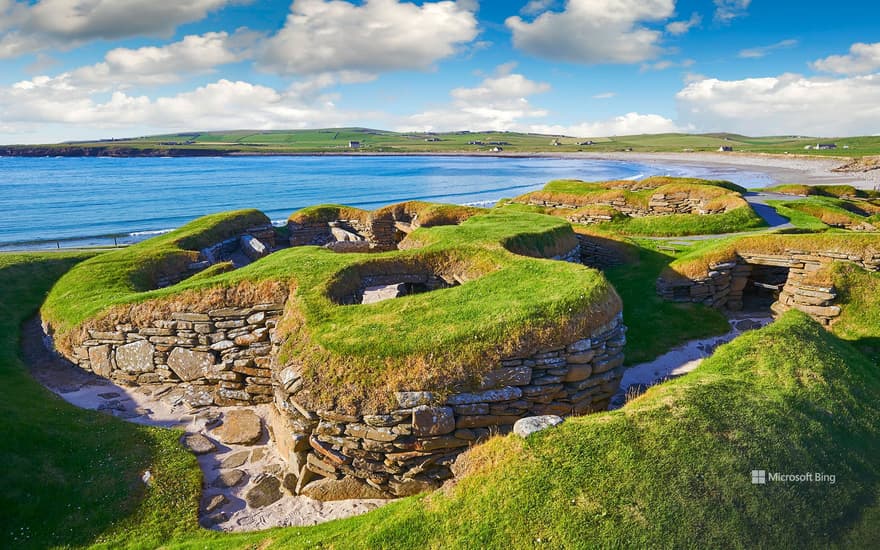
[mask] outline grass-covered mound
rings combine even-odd
[[[664,272],[663,276],[671,278],[680,277],[684,278],[705,277],[712,265],[736,260],[737,256],[742,253],[763,254],[783,254],[789,251],[818,252],[830,252],[845,256],[851,255],[858,257],[880,255],[880,235],[875,234],[827,233],[813,234],[765,234],[753,236],[733,237],[721,240],[684,255],[672,262]]]
[[[278,331],[284,340],[281,361],[294,358],[303,365],[306,383],[302,401],[315,407],[344,407],[358,403],[366,409],[391,405],[393,391],[431,388],[441,392],[460,384],[473,384],[504,355],[517,353],[550,342],[565,342],[608,322],[620,309],[619,297],[600,272],[582,266],[544,259],[572,249],[577,243],[569,223],[556,218],[534,214],[496,211],[470,217],[459,225],[417,229],[405,242],[407,249],[376,254],[342,254],[311,246],[285,249],[240,269],[211,276],[194,277],[162,290],[148,290],[132,275],[162,268],[164,260],[192,254],[184,245],[204,241],[203,231],[219,232],[218,227],[241,227],[241,219],[256,215],[248,211],[203,218],[168,235],[90,259],[75,267],[56,284],[41,311],[54,328],[60,347],[86,338],[84,327],[111,329],[117,324],[177,311],[199,311],[224,305],[249,305],[291,297]],[[459,286],[368,305],[338,305],[333,290],[372,273],[406,273],[413,269],[453,276],[465,282]]]
[[[657,176],[639,180],[620,180],[592,183],[575,180],[558,180],[549,182],[542,190],[529,193],[513,199],[513,203],[542,208],[544,213],[565,218],[575,223],[585,219],[592,219],[604,229],[625,235],[642,236],[678,236],[731,233],[766,227],[766,223],[741,196],[747,189],[727,181]],[[703,210],[716,213],[711,214],[658,212],[644,217],[630,216],[620,211],[628,208],[643,211],[651,211],[651,197],[656,196],[668,196],[685,194],[690,200],[703,202]]]
[[[840,198],[880,198],[880,192],[869,190],[862,190],[850,185],[816,185],[794,184],[783,184],[764,189],[764,191],[798,196],[814,196]]]
[[[5,548],[81,547],[104,541],[109,548],[126,546],[154,547],[178,534],[195,532],[202,477],[194,456],[179,445],[177,432],[128,424],[105,414],[74,408],[41,386],[29,376],[19,357],[21,325],[37,310],[53,283],[69,268],[92,254],[72,253],[0,254],[0,430],[0,460],[4,466],[0,470],[0,540]],[[146,488],[140,478],[145,470],[151,470],[155,483]]]
[[[793,224],[802,228],[814,230],[826,229],[830,227],[865,230],[871,230],[880,219],[880,206],[876,201],[854,200],[815,196],[804,199],[787,201],[768,201],[780,214],[789,216]]]
[[[571,419],[563,425],[523,441],[513,436],[493,439],[471,451],[461,463],[462,476],[455,488],[420,499],[407,499],[362,517],[305,529],[274,529],[261,534],[195,536],[178,547],[199,548],[207,544],[220,548],[312,546],[336,548],[522,548],[540,546],[557,548],[626,547],[847,547],[850,540],[878,541],[860,513],[871,505],[880,482],[880,374],[873,363],[799,312],[789,312],[772,326],[750,333],[723,347],[689,375],[656,387],[618,411]],[[818,472],[835,475],[835,483],[751,483],[752,469],[795,474]]]

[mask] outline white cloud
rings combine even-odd
[[[519,12],[525,15],[535,15],[543,12],[552,7],[556,2],[556,0],[530,0]]]
[[[345,125],[363,117],[365,113],[348,113],[338,110],[329,98],[313,94],[305,95],[296,86],[284,91],[240,81],[221,80],[180,94],[152,99],[146,96],[133,96],[117,90],[107,98],[99,99],[89,90],[72,85],[70,74],[55,78],[39,77],[0,89],[0,118],[4,123],[6,132],[30,132],[37,135],[40,128],[61,124],[80,132],[91,129],[104,137],[110,130],[132,133],[134,128],[148,128],[160,130],[226,129],[239,128],[269,129]]]
[[[776,50],[790,48],[798,45],[798,40],[792,39],[787,39],[770,45],[751,48],[741,50],[738,54],[738,57],[743,58],[761,58]]]
[[[599,137],[642,134],[668,133],[683,131],[672,120],[656,114],[641,114],[634,111],[626,114],[600,121],[590,122],[583,122],[572,126],[552,125],[533,125],[529,127],[530,131],[549,134],[557,134],[582,137]]]
[[[546,92],[550,89],[549,84],[533,81],[520,74],[509,72],[513,70],[512,64],[505,64],[496,69],[496,75],[485,79],[475,88],[454,88],[450,93],[453,103],[406,117],[399,125],[401,131],[446,131],[467,129],[476,130],[513,130],[521,127],[521,120],[546,116],[548,111],[532,106],[529,101],[530,96]]]
[[[702,21],[702,18],[698,12],[694,12],[688,20],[676,21],[670,23],[666,25],[666,31],[671,34],[678,36],[687,33],[692,28],[699,25]]]
[[[68,48],[93,39],[114,39],[135,36],[163,36],[171,34],[178,25],[203,19],[210,12],[237,0],[176,0],[172,2],[149,0],[40,0],[35,3],[8,0],[0,3],[0,31],[6,31],[0,37],[0,58],[17,56],[26,53],[53,47]]]
[[[715,20],[723,23],[727,23],[738,17],[746,16],[752,0],[713,0],[716,7],[714,16]]]
[[[640,70],[643,72],[652,71],[661,71],[673,68],[687,68],[692,66],[695,64],[695,60],[691,59],[685,59],[680,61],[663,60],[653,63],[647,63],[642,65]]]
[[[825,136],[842,135],[861,135],[875,133],[880,125],[880,74],[837,79],[809,78],[795,74],[786,74],[776,77],[754,78],[732,81],[706,79],[692,82],[676,95],[680,119],[705,131],[721,131],[738,132],[753,135],[777,135],[804,134]]]
[[[594,99],[599,99],[601,100],[614,98],[617,94],[613,92],[606,92],[602,93],[596,94],[591,97]]]
[[[395,0],[367,0],[361,5],[335,0],[295,0],[283,28],[269,40],[260,61],[264,68],[284,74],[309,74],[342,71],[373,73],[397,70],[426,70],[439,60],[453,55],[459,47],[472,41],[478,33],[473,3],[458,1],[427,2],[421,5]]]
[[[659,45],[663,32],[647,28],[643,23],[668,19],[674,12],[674,0],[568,0],[562,12],[545,11],[530,23],[517,16],[507,18],[506,23],[513,33],[513,40],[516,47],[539,57],[585,63],[634,63],[655,57],[663,51]]]
[[[849,75],[864,74],[880,69],[880,43],[866,44],[868,43],[855,43],[851,47],[848,55],[833,55],[823,59],[818,60],[810,65],[817,71]]]
[[[245,31],[240,31],[232,35],[225,32],[212,32],[201,35],[190,35],[177,42],[159,47],[143,47],[138,49],[118,48],[109,51],[102,62],[72,71],[72,76],[75,81],[88,84],[116,84],[120,85],[141,84],[163,84],[179,80],[185,75],[209,72],[218,66],[239,61],[245,58],[258,35]]]

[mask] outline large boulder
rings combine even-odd
[[[224,413],[222,425],[212,430],[212,434],[216,437],[223,443],[229,445],[252,445],[258,442],[262,435],[262,422],[259,416],[252,411],[247,409],[232,409]]]
[[[303,487],[300,494],[321,501],[333,501],[355,499],[389,499],[389,495],[355,478],[349,477],[345,477],[338,480],[327,478],[314,481]]]
[[[269,254],[270,252],[267,246],[260,240],[250,235],[243,235],[240,239],[240,247],[242,251],[247,257],[253,261],[257,260]]]
[[[128,373],[141,373],[153,371],[154,365],[153,360],[154,350],[153,345],[144,340],[143,340],[120,346],[116,349],[115,356],[116,363],[118,368]]]
[[[555,415],[545,415],[543,416],[535,416],[523,418],[517,421],[514,425],[513,431],[517,435],[523,438],[527,437],[532,434],[563,423],[563,418]]]
[[[202,352],[180,347],[175,347],[168,356],[167,363],[169,367],[181,380],[186,382],[198,379],[206,376],[215,363],[215,356],[209,352]]]

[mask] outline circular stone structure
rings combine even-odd
[[[507,208],[490,210],[407,202],[371,212],[335,206],[315,207],[293,214],[286,233],[267,234],[268,218],[253,209],[203,217],[169,234],[83,261],[57,282],[42,308],[43,327],[57,351],[82,368],[126,385],[179,385],[191,407],[274,404],[268,432],[289,469],[286,484],[293,492],[322,499],[401,497],[437,487],[452,475],[451,464],[462,451],[495,433],[508,433],[518,419],[531,416],[580,414],[606,409],[621,380],[625,337],[620,298],[601,273],[574,262],[581,256],[579,241],[566,220]],[[375,287],[393,287],[392,291],[366,299]],[[367,244],[352,248],[335,246],[353,241]]]

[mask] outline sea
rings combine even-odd
[[[296,210],[315,204],[335,203],[370,209],[410,199],[491,207],[499,199],[513,197],[541,188],[547,181],[566,178],[596,181],[615,179],[638,179],[654,175],[688,176],[726,179],[750,188],[763,187],[774,182],[768,174],[721,168],[647,164],[636,162],[586,159],[441,156],[238,156],[185,158],[34,158],[0,157],[0,251],[65,248],[130,244],[171,230],[205,214],[243,208],[260,208],[279,226]]]

